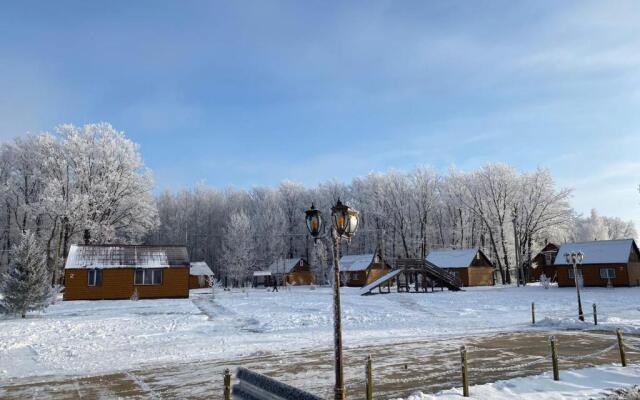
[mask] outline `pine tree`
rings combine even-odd
[[[46,266],[45,255],[37,242],[36,236],[28,231],[22,235],[20,243],[11,249],[11,261],[9,272],[4,274],[0,288],[3,297],[0,301],[5,313],[12,314],[18,314],[25,318],[28,311],[42,310],[52,303],[54,292],[50,286],[50,277]]]

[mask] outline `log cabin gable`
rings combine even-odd
[[[489,267],[493,268],[494,267],[492,263],[484,253],[480,250],[478,250],[478,251],[474,257],[470,265],[470,267]]]
[[[629,259],[629,263],[636,263],[640,262],[640,250],[634,240],[631,247]]]

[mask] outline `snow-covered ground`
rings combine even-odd
[[[103,373],[141,367],[146,364],[160,365],[177,362],[224,359],[263,353],[273,353],[310,348],[330,348],[332,344],[332,294],[330,288],[299,287],[274,293],[265,289],[227,292],[218,290],[213,303],[205,290],[193,291],[190,299],[61,302],[50,307],[46,313],[29,315],[26,320],[13,318],[0,319],[0,382],[12,378],[64,374],[83,375]],[[575,322],[575,290],[570,288],[545,289],[539,286],[522,287],[469,288],[466,292],[407,293],[366,296],[360,296],[358,289],[344,288],[342,292],[344,338],[345,346],[359,346],[428,338],[436,336],[463,336],[532,329],[594,328],[588,315],[586,324]],[[598,304],[599,330],[620,327],[629,332],[640,332],[640,288],[588,288],[583,291],[584,310],[590,312],[593,301]],[[536,302],[538,324],[533,328],[530,323],[530,302]]]
[[[640,367],[601,366],[560,372],[560,381],[553,381],[549,374],[518,378],[470,387],[470,399],[510,400],[514,399],[531,400],[559,400],[582,399],[635,399],[639,397],[625,397],[616,395],[615,388],[624,388],[628,390],[634,386],[640,384]],[[457,388],[430,395],[421,393],[416,393],[405,400],[458,400],[462,398],[462,388]],[[640,393],[634,388],[634,393]]]

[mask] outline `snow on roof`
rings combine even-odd
[[[212,271],[208,265],[205,261],[200,261],[196,262],[192,262],[190,265],[190,275],[197,276],[210,276],[214,275]]]
[[[572,243],[567,243],[562,245],[559,250],[554,265],[568,265],[564,256],[565,253],[577,252],[581,251],[584,255],[583,264],[601,264],[628,263],[634,241],[633,239],[623,239],[621,240],[608,240]]]
[[[253,274],[253,276],[270,276],[272,275],[270,271],[254,271]]]
[[[466,268],[470,266],[474,258],[480,249],[476,247],[475,248],[457,249],[452,249],[432,250],[428,255],[426,259],[429,262],[441,268]]]
[[[268,268],[269,271],[273,273],[288,273],[303,259],[300,257],[296,258],[286,259],[280,259],[273,262]]]
[[[185,246],[158,246],[136,245],[72,245],[64,269],[97,268],[162,268],[178,266],[189,266],[189,257]]]
[[[361,255],[349,255],[343,256],[340,260],[340,272],[349,272],[362,271],[366,270],[373,261],[374,254],[363,254]]]

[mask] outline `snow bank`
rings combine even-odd
[[[625,367],[601,366],[560,372],[560,381],[555,381],[547,374],[506,380],[488,384],[474,386],[470,387],[470,399],[510,400],[514,399],[533,400],[560,400],[593,398],[595,396],[603,397],[609,394],[615,389],[640,384],[640,366]],[[405,400],[438,400],[463,399],[461,387],[440,392],[432,395],[417,393],[411,396]]]

